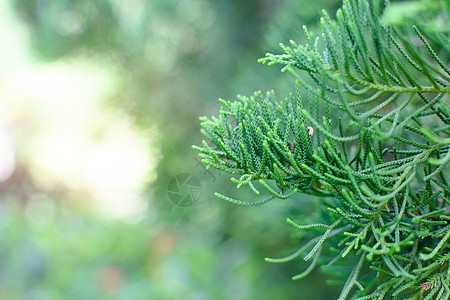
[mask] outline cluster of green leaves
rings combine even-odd
[[[324,270],[344,277],[343,289],[338,299],[450,299],[450,206],[447,163],[450,159],[450,119],[449,92],[450,72],[445,62],[448,58],[448,42],[445,35],[427,37],[414,25],[411,30],[390,27],[380,21],[388,2],[345,0],[334,21],[324,11],[321,23],[323,32],[317,38],[304,26],[307,43],[299,46],[292,40],[290,46],[280,45],[284,53],[279,55],[268,54],[259,62],[284,65],[283,70],[292,73],[297,79],[296,94],[277,102],[273,91],[264,96],[260,91],[251,97],[239,97],[238,101],[223,101],[219,117],[202,118],[202,130],[207,140],[200,147],[195,146],[206,165],[234,175],[237,187],[248,185],[256,194],[260,195],[255,180],[270,196],[254,202],[240,201],[218,193],[218,197],[236,204],[250,206],[261,205],[274,198],[287,199],[299,192],[322,196],[323,219],[314,224],[299,225],[290,219],[289,223],[299,230],[311,230],[316,236],[291,256],[281,259],[266,259],[273,262],[286,262],[311,249],[303,260],[312,260],[310,267],[293,279],[305,277],[320,261]],[[327,255],[321,254],[326,243],[330,245]],[[326,233],[317,233],[322,227]],[[307,129],[312,126],[314,133]]]

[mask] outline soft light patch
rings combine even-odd
[[[34,65],[12,71],[8,74],[6,82],[0,88],[0,96],[8,102],[5,107],[21,115],[21,124],[22,144],[19,153],[28,166],[37,183],[47,186],[57,184],[63,185],[72,190],[87,191],[95,200],[101,212],[135,222],[143,217],[147,209],[147,201],[140,196],[143,186],[155,179],[154,171],[159,155],[157,148],[157,132],[155,128],[144,131],[135,128],[132,118],[113,109],[107,109],[100,104],[115,92],[114,88],[117,84],[114,71],[91,62],[84,61],[41,65]]]

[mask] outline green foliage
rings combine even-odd
[[[268,36],[267,30],[280,30],[272,26],[274,11],[286,26],[299,16],[291,7],[285,8],[287,2],[295,3],[295,7],[303,7],[299,1],[272,1],[156,0],[150,1],[78,0],[32,1],[1,1],[0,8],[3,23],[13,11],[3,5],[15,5],[19,24],[14,27],[5,22],[2,47],[3,61],[23,80],[18,82],[26,92],[30,81],[27,69],[35,70],[37,62],[39,71],[73,66],[76,70],[100,66],[114,77],[114,92],[103,94],[99,105],[121,120],[107,118],[113,123],[129,120],[142,130],[155,129],[160,133],[160,138],[148,134],[145,140],[160,149],[162,155],[151,163],[157,165],[157,179],[142,196],[148,201],[148,213],[143,221],[136,224],[106,221],[97,215],[86,215],[90,202],[84,189],[78,193],[62,191],[59,183],[56,190],[34,190],[30,179],[8,182],[8,196],[2,181],[0,209],[1,248],[0,299],[149,299],[289,299],[296,298],[300,289],[307,299],[329,299],[328,294],[336,288],[319,289],[304,290],[304,286],[317,287],[321,275],[317,272],[300,282],[285,281],[286,275],[295,271],[295,264],[274,265],[262,263],[261,255],[277,252],[284,243],[272,240],[270,244],[261,231],[285,241],[287,228],[283,222],[257,227],[248,227],[249,222],[262,223],[269,211],[274,217],[274,205],[268,205],[254,209],[241,219],[241,208],[221,201],[208,201],[214,187],[219,190],[229,184],[229,179],[215,171],[205,172],[186,146],[198,130],[197,111],[216,104],[207,99],[230,94],[236,84],[250,85],[240,70],[254,63],[256,53],[268,48],[260,45],[280,40],[278,36]],[[201,181],[203,192],[197,204],[187,208],[175,207],[168,197],[168,183],[179,172],[190,172]],[[51,195],[56,207],[45,231],[28,220],[46,218],[44,212],[33,210],[37,192]],[[124,276],[122,283],[110,294],[100,285],[104,267],[119,268]],[[19,110],[30,128],[36,128],[34,117],[38,111],[39,120],[47,120],[47,113],[34,109],[36,94],[25,100],[32,105]],[[17,149],[26,150],[37,130],[23,131],[22,122],[11,124],[19,130]],[[319,7],[327,7],[336,0],[321,0],[308,6],[308,17]],[[30,52],[40,60],[16,60],[15,56]],[[250,76],[256,86],[269,81],[269,76]],[[12,204],[26,202],[15,216],[8,209]],[[15,198],[5,208],[3,200],[12,194]],[[249,58],[248,63],[234,59],[237,54]],[[55,84],[50,93],[58,92],[65,87]],[[2,73],[9,83],[10,77],[2,64]],[[102,138],[93,127],[92,138]],[[290,207],[279,206],[279,216]],[[16,113],[9,111],[7,118],[15,119]],[[25,41],[24,46],[17,46],[16,42]],[[310,18],[302,17],[308,25]],[[278,76],[278,71],[273,68],[272,73]],[[69,101],[62,96],[61,103]],[[245,234],[239,231],[246,226]],[[39,173],[39,183],[44,175]]]
[[[445,35],[434,35],[432,44],[419,28],[392,27],[380,21],[388,2],[346,0],[333,21],[324,10],[321,20],[322,32],[317,37],[304,26],[307,44],[299,45],[291,40],[290,46],[280,45],[284,54],[268,54],[258,61],[271,65],[280,64],[296,78],[296,92],[283,100],[277,100],[273,91],[263,95],[260,91],[249,97],[239,97],[237,101],[220,100],[223,105],[219,117],[202,117],[202,131],[208,141],[196,147],[206,165],[236,176],[233,180],[238,188],[246,184],[262,199],[252,202],[238,200],[216,193],[219,198],[235,204],[250,206],[261,205],[273,199],[289,199],[299,192],[321,196],[321,219],[315,224],[300,225],[288,218],[289,223],[299,230],[310,230],[315,236],[295,253],[284,259],[267,259],[273,262],[284,262],[294,259],[311,248],[304,261],[312,260],[311,267],[292,279],[304,278],[320,262],[324,271],[343,277],[337,282],[344,286],[338,299],[450,299],[450,206],[447,163],[450,159],[450,121],[449,92],[450,73],[446,63],[448,56],[448,41]],[[320,228],[327,228],[323,234],[316,234]]]

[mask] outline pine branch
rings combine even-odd
[[[206,165],[231,174],[237,187],[247,186],[262,199],[252,202],[238,200],[216,193],[219,198],[235,204],[249,206],[263,205],[275,198],[290,199],[300,192],[321,197],[320,218],[314,224],[298,225],[288,218],[288,222],[298,230],[327,229],[323,235],[317,235],[292,255],[282,259],[265,259],[272,262],[289,262],[311,247],[304,260],[312,259],[311,265],[294,279],[302,278],[311,272],[317,264],[325,264],[324,270],[333,274],[333,269],[357,261],[344,277],[345,283],[339,299],[433,298],[450,299],[449,259],[450,239],[450,191],[447,165],[450,158],[450,74],[445,60],[428,40],[426,32],[413,25],[411,30],[391,27],[382,23],[381,15],[386,7],[379,1],[345,0],[334,21],[325,11],[321,20],[322,31],[314,40],[314,34],[303,26],[308,44],[300,45],[291,40],[289,47],[281,44],[282,54],[268,54],[258,61],[271,65],[279,64],[296,78],[295,93],[280,101],[272,90],[265,95],[258,91],[252,97],[239,97],[237,101],[220,100],[223,106],[218,117],[201,117],[203,132],[206,139],[201,146],[194,146]],[[320,254],[326,250],[325,244],[332,244],[339,254],[328,261]],[[264,189],[257,189],[254,183],[258,183]],[[368,263],[370,268],[361,268]]]

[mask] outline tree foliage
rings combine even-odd
[[[447,66],[449,44],[445,34],[430,35],[412,24],[412,29],[386,25],[381,20],[382,12],[389,6],[388,2],[345,0],[334,20],[324,11],[321,20],[322,32],[316,36],[303,26],[308,43],[300,46],[292,40],[289,46],[281,44],[282,54],[268,54],[258,61],[271,65],[279,64],[296,78],[296,91],[284,100],[278,100],[273,92],[256,92],[252,97],[239,97],[237,101],[220,100],[223,105],[218,117],[202,117],[202,131],[206,138],[202,146],[195,146],[207,167],[212,167],[232,175],[237,187],[248,185],[261,199],[253,202],[238,200],[216,192],[218,197],[231,203],[248,206],[262,205],[273,199],[293,199],[298,192],[320,196],[322,213],[316,224],[300,224],[303,216],[295,216],[299,223],[286,219],[295,229],[311,231],[314,236],[294,254],[282,259],[266,259],[273,262],[285,262],[304,255],[303,259],[312,263],[307,270],[293,278],[298,279],[308,275],[318,263],[326,271],[342,277],[336,281],[344,286],[338,299],[450,299],[450,206],[447,163],[450,159],[450,119],[449,92],[450,72]]]

